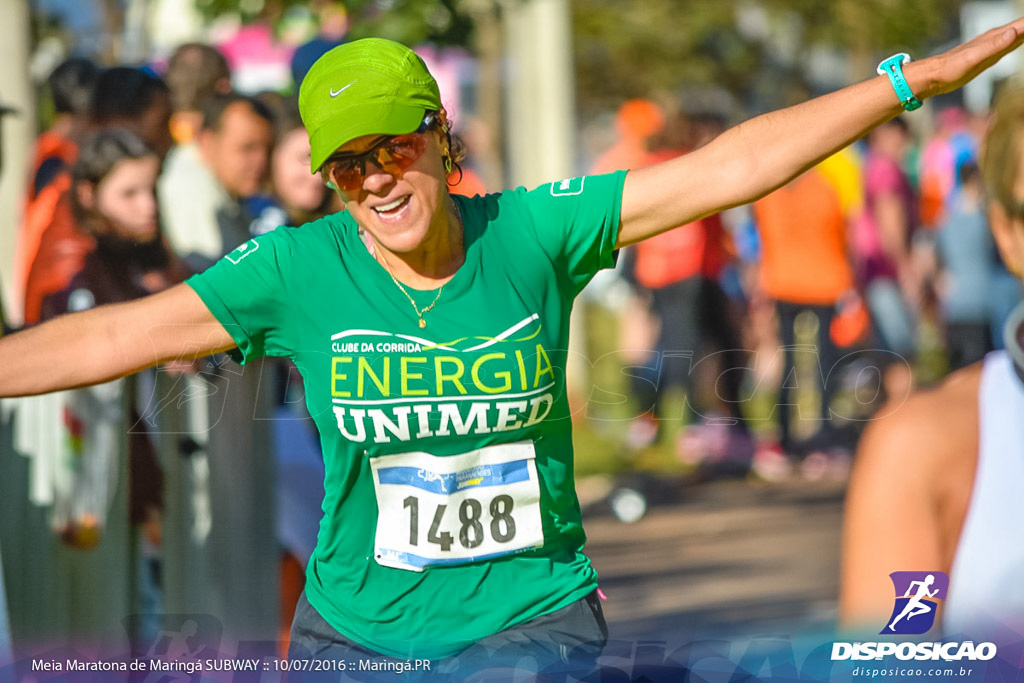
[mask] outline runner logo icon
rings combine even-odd
[[[880,634],[924,634],[933,627],[939,601],[945,599],[948,591],[949,579],[945,573],[937,571],[925,572],[902,571],[889,574],[895,588],[895,603],[891,616]]]

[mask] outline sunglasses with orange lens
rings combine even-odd
[[[428,145],[428,141],[424,133],[433,122],[433,117],[427,116],[416,132],[384,138],[364,153],[356,154],[337,154],[331,157],[325,162],[331,179],[339,190],[351,193],[360,190],[366,177],[366,164],[371,161],[385,172],[394,175],[400,175],[422,156]]]

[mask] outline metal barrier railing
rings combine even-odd
[[[148,430],[156,445],[164,475],[161,611],[157,614],[142,615],[139,588],[139,531],[129,523],[127,434],[138,427],[122,422],[112,458],[114,470],[107,514],[97,546],[85,550],[68,547],[54,530],[55,511],[68,482],[62,480],[71,452],[64,416],[70,392],[0,401],[0,560],[16,657],[28,656],[34,649],[59,644],[123,654],[146,646],[137,642],[140,619],[160,628],[185,614],[219,622],[224,638],[236,640],[274,640],[278,627],[278,572],[280,553],[275,537],[274,469],[269,420],[275,401],[270,365],[250,364],[244,368],[225,361],[194,377],[160,372],[142,380],[126,395],[135,395]],[[0,669],[2,665],[4,626],[0,609]]]

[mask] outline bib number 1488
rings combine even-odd
[[[543,547],[544,539],[540,508],[540,488],[533,443],[524,441],[507,444],[498,444],[455,455],[437,456],[422,451],[383,456],[371,459],[378,510],[378,518],[374,541],[375,559],[380,565],[420,572],[433,567],[450,567],[502,557]]]
[[[507,495],[497,495],[487,503],[487,512],[485,520],[484,502],[475,498],[465,498],[458,506],[457,523],[453,515],[448,515],[448,504],[434,505],[432,520],[426,534],[426,542],[439,545],[441,551],[449,551],[457,534],[459,544],[466,549],[478,548],[486,539],[486,533],[494,542],[507,543],[513,540],[516,534],[516,524],[513,515],[514,499]],[[420,546],[421,522],[420,499],[415,496],[407,496],[402,503],[409,513],[409,545]]]

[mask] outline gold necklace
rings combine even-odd
[[[444,284],[440,287],[433,301],[421,310],[418,307],[413,298],[402,284],[394,275],[387,260],[382,251],[380,255],[389,275],[394,283],[402,292],[406,296],[413,308],[418,318],[418,324],[421,329],[427,327],[423,315],[433,309],[437,303],[444,289]]]
[[[423,330],[426,326],[426,322],[423,316],[434,308],[441,296],[445,285],[441,285],[431,303],[422,309],[418,307],[414,299],[400,281],[395,277],[382,249],[377,251],[379,251],[380,257],[389,275],[394,283],[408,299],[412,307],[418,318],[418,326]],[[450,200],[454,209],[459,226],[462,231],[463,225],[461,214],[454,200]]]

